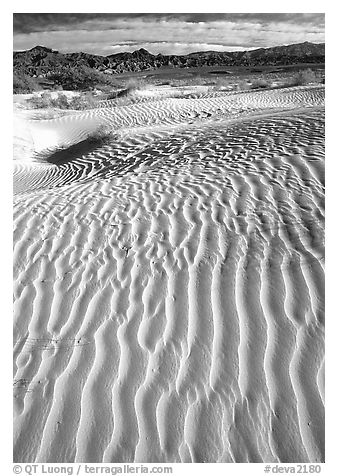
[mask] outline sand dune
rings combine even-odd
[[[106,103],[100,108],[48,120],[18,116],[14,168],[14,408],[15,412],[14,461],[24,462],[324,462],[324,87],[302,87],[268,91],[255,91],[176,98],[164,97],[117,108]],[[102,143],[87,139],[98,130],[109,134]]]

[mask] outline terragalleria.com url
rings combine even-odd
[[[24,465],[13,465],[13,473],[16,474],[40,475],[57,474],[75,475],[90,474],[109,474],[113,475],[122,474],[173,474],[173,468],[169,466],[161,466],[131,465],[125,464],[118,466],[92,466],[87,464],[83,464],[68,466],[64,465],[60,466],[56,465],[34,464],[28,464]]]

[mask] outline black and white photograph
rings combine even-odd
[[[32,7],[32,13],[13,12],[13,351],[13,461],[24,475],[25,464],[158,464],[161,469],[176,463],[264,463],[260,474],[279,464],[306,465],[307,472],[319,472],[325,460],[324,363],[325,351],[324,309],[325,201],[325,13],[66,13],[37,13]]]

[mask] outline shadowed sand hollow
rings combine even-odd
[[[14,168],[14,411],[14,461],[24,462],[324,462],[324,87],[302,87],[278,90],[152,100],[129,106],[105,107],[43,121],[18,112]],[[104,137],[90,138],[96,130],[105,131]]]

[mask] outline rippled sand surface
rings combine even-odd
[[[196,95],[180,98],[164,97],[118,107],[108,101],[101,108],[41,121],[32,113],[17,112],[14,157],[14,462],[324,462],[324,87],[302,87],[277,90]],[[103,140],[87,139],[98,129],[112,132]]]

